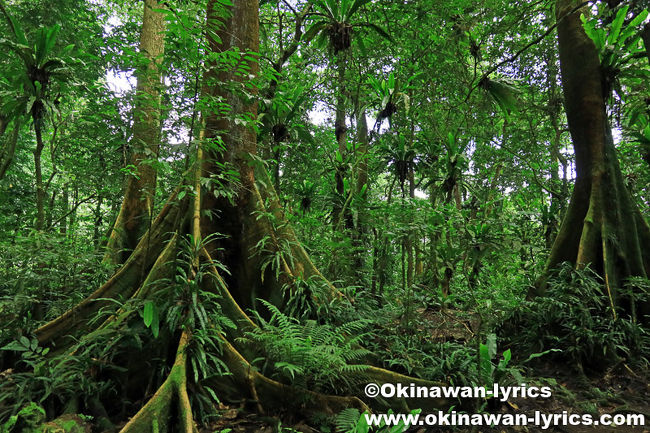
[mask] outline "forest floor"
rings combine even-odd
[[[575,368],[565,365],[539,362],[526,376],[534,383],[554,383],[552,396],[548,399],[512,398],[505,402],[486,408],[484,412],[496,413],[525,414],[531,416],[536,411],[546,414],[591,414],[594,419],[603,414],[644,414],[646,421],[645,426],[555,426],[545,430],[538,427],[497,427],[493,428],[447,427],[412,427],[405,431],[413,433],[469,432],[476,433],[542,433],[582,433],[595,432],[650,433],[650,371],[634,371],[623,363],[605,372],[585,374],[577,372]],[[221,417],[213,423],[201,430],[201,433],[215,432],[246,433],[258,432],[267,433],[285,432],[318,433],[327,431],[310,419],[286,419],[282,417],[262,416],[244,410],[240,407],[223,405],[221,409]],[[473,315],[459,314],[453,310],[431,311],[417,311],[435,321],[436,326],[427,330],[435,338],[451,338],[461,341],[468,341],[473,336],[477,318]]]
[[[650,433],[650,382],[647,373],[642,376],[623,367],[618,372],[610,371],[603,375],[588,377],[570,372],[565,367],[544,365],[537,372],[543,377],[555,377],[558,385],[550,399],[536,399],[514,398],[490,411],[494,413],[522,413],[531,414],[538,410],[545,414],[557,413],[582,414],[589,413],[596,417],[602,414],[631,414],[636,413],[645,415],[646,426],[591,426],[555,426],[546,430],[536,427],[497,427],[493,428],[449,427],[412,427],[405,431],[413,433],[469,432],[476,433],[588,433],[593,432]],[[281,421],[280,417],[265,416],[249,413],[238,407],[223,405],[219,420],[202,429],[201,433],[225,432],[234,433],[273,433],[284,432],[319,433],[325,431],[308,419],[295,419],[291,421]]]

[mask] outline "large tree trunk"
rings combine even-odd
[[[598,55],[594,44],[585,33],[580,20],[580,13],[589,14],[588,8],[576,9],[579,4],[579,0],[558,0],[557,6],[558,32],[558,42],[566,113],[575,150],[576,180],[570,204],[548,259],[546,273],[540,280],[536,293],[543,293],[547,274],[563,262],[569,262],[580,268],[589,265],[603,277],[604,285],[603,295],[608,297],[614,316],[620,307],[631,317],[650,313],[647,305],[635,305],[619,291],[627,278],[634,276],[647,277],[650,273],[650,230],[626,188],[618,162],[606,110],[606,97],[603,93],[603,82]]]
[[[124,198],[108,242],[105,261],[114,264],[124,263],[150,225],[153,215],[153,209],[156,181],[156,170],[151,161],[157,159],[160,141],[161,101],[161,67],[165,46],[165,16],[160,10],[165,6],[156,0],[145,0],[140,41],[140,50],[145,60],[145,65],[137,74],[137,85],[134,112],[133,134],[130,145],[130,157],[129,161],[132,171],[127,178]]]

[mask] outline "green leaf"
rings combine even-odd
[[[155,306],[154,305],[153,301],[149,300],[145,302],[144,309],[144,316],[143,314],[144,323],[146,327],[150,327],[153,321],[154,311]]]
[[[513,86],[512,86],[501,81],[494,80],[490,80],[487,87],[488,92],[507,117],[512,112],[517,110],[518,102],[517,95],[521,92]]]
[[[627,39],[634,35],[638,35],[637,26],[641,25],[645,21],[649,14],[649,10],[645,9],[632,19],[626,27],[622,31],[619,40],[618,45],[625,42]],[[626,44],[627,47],[630,44]]]
[[[494,367],[491,362],[491,358],[489,354],[489,349],[487,345],[481,343],[479,347],[479,371],[481,378],[486,385],[491,381],[494,369]]]
[[[27,38],[26,40],[26,35],[19,21],[14,19],[13,17],[7,14],[6,16],[7,18],[11,23],[14,29],[14,35],[18,44],[27,45],[28,45]]]
[[[607,43],[613,46],[617,43],[621,30],[623,24],[629,8],[629,5],[625,5],[617,12],[616,16],[611,25],[611,29],[607,39]]]
[[[455,152],[456,148],[456,140],[455,136],[452,132],[448,132],[448,149],[453,153],[457,153]]]
[[[307,29],[303,35],[302,39],[307,43],[311,42],[315,36],[319,34],[321,31],[327,27],[327,22],[323,21],[318,21],[313,24]]]
[[[531,354],[523,363],[525,363],[533,359],[538,358],[552,352],[561,352],[561,350],[559,349],[557,349],[553,348],[555,349],[550,349],[542,352],[536,353]]]
[[[158,309],[154,308],[151,326],[152,333],[155,339],[156,338],[157,338],[159,334],[159,323],[160,323],[158,315]]]
[[[29,349],[30,345],[30,343],[29,339],[24,336],[21,336],[19,339],[20,344],[24,347],[24,348]]]
[[[357,11],[358,10],[365,5],[371,2],[373,0],[356,0],[351,6],[347,12],[346,17],[348,20],[352,18]]]
[[[367,27],[371,29],[377,33],[378,35],[387,40],[392,42],[393,40],[391,36],[383,29],[379,26],[375,24],[371,23],[365,23],[361,24],[357,24],[358,26],[363,27]]]
[[[605,45],[605,31],[600,28],[596,28],[596,20],[587,20],[583,13],[580,17],[585,31],[585,32],[590,39],[595,43],[596,47],[599,51],[603,49]]]

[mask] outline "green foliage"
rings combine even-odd
[[[35,433],[39,431],[38,429],[45,420],[46,415],[45,410],[34,402],[31,402],[21,409],[17,414],[10,417],[4,424],[0,425],[0,433],[10,433],[13,431],[23,433]]]
[[[0,420],[12,418],[20,414],[22,407],[33,402],[43,405],[57,404],[61,407],[76,399],[85,402],[112,389],[114,385],[107,381],[88,376],[87,372],[98,367],[102,363],[97,363],[95,356],[103,356],[106,360],[109,348],[115,348],[114,344],[107,344],[106,333],[93,340],[87,338],[78,347],[78,352],[50,355],[48,348],[39,347],[36,339],[28,340],[25,336],[4,346],[2,350],[20,353],[20,359],[15,365],[16,371],[10,371],[6,379],[0,382]],[[115,367],[111,366],[109,361],[107,370],[120,371]],[[128,339],[128,335],[123,335],[122,339]],[[111,355],[117,357],[117,353]]]
[[[322,46],[325,38],[329,38],[329,45],[334,51],[334,55],[341,51],[346,51],[351,47],[353,31],[355,27],[369,28],[382,37],[386,39],[390,39],[389,34],[379,26],[374,23],[367,23],[353,21],[359,9],[368,4],[372,0],[315,0],[314,5],[320,12],[305,32],[303,39],[309,42],[318,35]]]
[[[369,323],[364,320],[351,321],[336,327],[329,325],[321,325],[310,319],[301,324],[297,319],[288,316],[266,301],[260,300],[272,315],[268,321],[256,314],[260,327],[246,334],[241,341],[263,349],[261,372],[286,382],[312,390],[331,391],[346,389],[360,379],[358,373],[363,372],[365,365],[357,363],[370,353],[361,344],[366,336],[364,330]]]
[[[103,283],[108,276],[108,269],[100,263],[101,257],[93,250],[62,237],[33,232],[26,236],[20,235],[13,238],[0,241],[0,321],[0,341],[29,333],[46,320],[50,320],[66,311]]]
[[[75,45],[67,45],[54,57],[54,51],[60,29],[59,25],[40,28],[32,42],[28,42],[27,37],[19,22],[10,16],[3,6],[2,11],[11,25],[14,40],[4,38],[0,39],[0,45],[14,52],[22,61],[22,70],[15,77],[15,82],[11,84],[11,90],[3,92],[0,96],[3,101],[2,112],[8,113],[10,117],[15,117],[30,114],[35,123],[40,123],[48,110],[58,114],[57,101],[50,99],[51,87],[59,84],[57,91],[62,92],[62,85],[71,78],[71,71],[68,64],[74,60],[69,55]]]
[[[528,353],[552,350],[560,350],[553,357],[565,359],[580,367],[600,368],[624,360],[646,365],[650,355],[647,350],[650,337],[644,327],[621,309],[617,309],[615,318],[607,297],[603,295],[602,281],[594,271],[589,268],[582,270],[575,270],[570,264],[564,264],[548,282],[548,289],[545,295],[525,303],[509,317],[505,319],[504,325],[505,335],[521,353]],[[649,286],[646,280],[635,279],[627,286],[634,289],[627,295],[639,302],[647,299]],[[519,332],[510,331],[512,326],[521,327]]]
[[[164,319],[167,329],[172,332],[179,330],[186,329],[217,332],[222,333],[224,328],[234,328],[234,324],[220,313],[219,295],[202,289],[204,278],[214,278],[209,271],[210,267],[214,266],[223,271],[227,272],[219,262],[208,263],[201,260],[201,252],[205,245],[221,235],[213,234],[197,241],[190,235],[180,238],[178,255],[173,263],[175,270],[173,280],[162,278],[152,283],[153,299],[145,300],[142,314],[145,326],[152,327],[152,331],[156,337],[158,326],[153,323],[160,318]],[[218,279],[216,284],[221,284]]]
[[[575,162],[564,116],[555,37],[537,38],[555,22],[545,3],[404,2],[358,0],[260,1],[261,52],[211,51],[206,35],[219,44],[219,34],[205,28],[205,2],[178,2],[167,8],[160,153],[149,155],[146,162],[157,169],[156,212],[188,172],[204,118],[211,113],[257,132],[259,153],[247,161],[258,169],[273,168],[275,177],[263,189],[277,187],[279,208],[253,215],[265,231],[250,254],[258,254],[264,286],[279,279],[284,285],[263,313],[256,317],[262,327],[243,338],[259,358],[254,364],[270,377],[314,390],[346,392],[370,363],[410,375],[460,385],[515,380],[524,359],[551,353],[553,358],[583,364],[625,360],[647,365],[648,331],[622,309],[614,317],[601,283],[586,271],[561,273],[549,281],[549,296],[524,303],[525,292],[539,274],[571,194]],[[124,418],[167,376],[173,343],[182,330],[191,330],[187,371],[195,418],[205,424],[213,417],[220,376],[228,373],[221,359],[221,339],[236,325],[220,311],[218,294],[205,290],[213,265],[226,274],[220,263],[206,263],[199,254],[203,244],[217,239],[179,238],[179,255],[164,267],[165,278],[141,289],[142,299],[102,299],[103,307],[84,329],[74,330],[72,349],[64,354],[38,346],[31,334],[36,327],[70,309],[110,276],[99,263],[104,237],[114,219],[123,195],[123,180],[135,172],[129,159],[134,107],[133,73],[144,65],[138,47],[142,2],[1,1],[0,42],[7,54],[0,61],[0,164],[13,158],[11,169],[0,183],[0,372],[12,368],[12,375],[0,377],[0,418],[4,422],[34,401],[55,415],[75,396],[85,408],[96,395],[102,402],[122,402],[110,414]],[[596,44],[604,72],[614,92],[608,113],[624,135],[616,149],[633,198],[647,214],[650,129],[647,95],[648,67],[638,32],[648,14],[625,4],[609,12],[603,4],[596,19],[584,18],[584,29]],[[215,137],[202,143],[213,169],[201,179],[202,195],[239,206],[245,190],[223,139],[229,131],[208,131]],[[30,115],[42,129],[46,224],[42,233],[28,232],[34,221],[34,137],[27,121]],[[299,268],[296,242],[280,235],[291,224],[318,269],[342,285],[346,300],[326,303],[331,288],[321,277],[296,278],[283,267]],[[637,278],[619,291],[621,305],[645,303],[649,282]],[[348,142],[340,149],[331,119],[338,101],[342,101]],[[338,430],[364,432],[358,411],[340,414]],[[389,129],[379,122],[364,138],[360,120],[364,116],[390,119]],[[259,102],[258,116],[234,114],[237,103]],[[468,328],[466,335],[441,332],[450,317]],[[491,326],[515,309],[499,333],[499,345],[512,348],[500,353]],[[343,194],[335,193],[333,167],[344,167]],[[219,16],[226,16],[232,0],[214,1]],[[8,135],[17,126],[16,155],[10,155]],[[335,206],[347,210],[339,224],[330,224]],[[250,81],[250,63],[258,61],[263,74]],[[201,217],[218,219],[217,208],[204,209]],[[185,199],[194,192],[185,185],[177,198]],[[223,82],[224,73],[234,73],[238,80]],[[332,67],[332,51],[340,68]]]
[[[599,55],[604,81],[604,96],[609,98],[612,90],[616,92],[619,98],[625,99],[626,95],[620,81],[620,77],[631,76],[636,76],[641,73],[647,80],[648,72],[640,71],[631,65],[634,59],[644,56],[645,48],[642,43],[639,28],[644,22],[648,16],[648,10],[644,9],[630,20],[626,22],[629,10],[629,5],[623,5],[615,11],[611,11],[601,4],[599,10],[601,16],[612,14],[611,24],[607,28],[600,27],[598,17],[588,19],[582,14],[581,19],[586,33],[595,44]]]
[[[511,84],[504,80],[491,79],[487,77],[481,81],[479,85],[483,90],[487,91],[502,111],[504,115],[507,119],[511,113],[518,110],[519,101],[516,96],[522,92]]]
[[[157,281],[154,285],[163,287],[156,296],[156,303],[146,300],[143,315],[146,327],[149,321],[152,325],[152,331],[156,338],[157,334],[153,325],[158,315],[155,311],[159,308],[169,331],[175,334],[180,330],[188,329],[192,331],[192,336],[187,348],[188,363],[190,367],[189,377],[199,390],[192,395],[191,403],[196,410],[196,418],[204,423],[214,416],[214,403],[219,401],[211,382],[214,378],[229,374],[228,368],[220,358],[222,338],[227,329],[236,329],[235,323],[222,313],[219,301],[220,295],[203,289],[204,279],[215,278],[217,285],[221,285],[221,280],[217,280],[209,270],[213,266],[222,271],[227,272],[220,263],[213,261],[209,263],[202,260],[202,251],[206,245],[221,235],[214,234],[198,240],[189,235],[180,239],[179,252],[174,264],[176,270],[173,281],[168,287],[165,279]],[[151,306],[148,315],[147,304]]]
[[[488,334],[486,343],[480,343],[478,355],[479,367],[479,374],[482,385],[488,388],[495,383],[506,384],[506,376],[512,376],[516,384],[524,383],[523,378],[518,370],[509,365],[512,355],[510,349],[505,350],[496,364],[497,358],[497,351],[496,334]]]

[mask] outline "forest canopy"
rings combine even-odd
[[[0,0],[0,313],[0,431],[194,432],[203,431],[369,432],[361,414],[392,411],[407,413],[460,410],[479,413],[540,410],[536,399],[500,401],[493,398],[370,398],[366,384],[408,384],[421,387],[516,385],[548,386],[554,395],[546,409],[596,413],[647,413],[650,306],[650,5],[643,1],[363,0]],[[373,431],[403,431],[400,425],[375,427]]]

